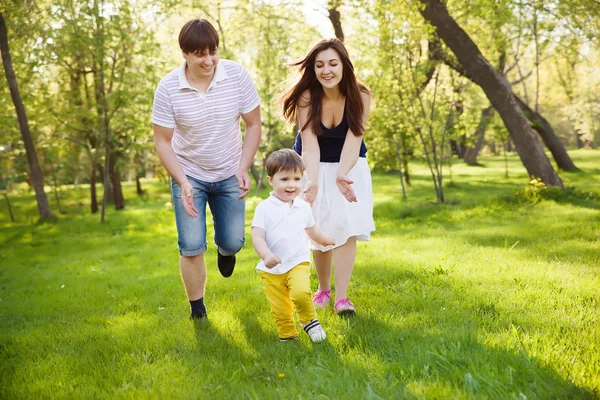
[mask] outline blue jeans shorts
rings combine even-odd
[[[238,186],[238,179],[234,176],[219,182],[204,182],[188,176],[187,178],[193,188],[193,201],[198,213],[195,219],[189,216],[185,210],[183,204],[180,186],[172,178],[172,197],[178,235],[178,245],[181,256],[195,256],[203,253],[207,250],[206,227],[206,207],[207,201],[213,217],[214,233],[214,241],[222,255],[233,255],[240,251],[245,241],[245,199],[237,199],[241,192]]]

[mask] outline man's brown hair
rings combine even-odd
[[[193,19],[185,24],[182,28],[179,35],[179,41],[180,47],[184,53],[188,54],[192,53],[199,54],[204,54],[208,49],[210,53],[216,52],[219,44],[219,37],[217,32],[213,26],[205,19]]]

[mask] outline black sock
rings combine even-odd
[[[206,315],[206,309],[204,304],[204,300],[205,299],[201,298],[199,299],[194,301],[190,300],[191,312],[191,316],[192,318],[201,317],[205,315]]]

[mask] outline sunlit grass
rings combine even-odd
[[[425,166],[413,165],[413,183],[403,201],[397,174],[374,174],[376,231],[371,242],[360,244],[350,295],[360,312],[354,319],[340,319],[328,310],[318,312],[328,336],[328,342],[313,346],[304,334],[298,343],[280,343],[254,267],[258,259],[249,245],[240,253],[234,277],[224,280],[216,270],[214,245],[207,251],[209,281],[206,299],[210,319],[201,324],[191,324],[177,263],[176,234],[167,184],[155,181],[143,182],[148,195],[136,198],[133,186],[126,186],[127,209],[119,212],[109,208],[105,225],[89,212],[88,187],[63,188],[60,198],[66,213],[53,221],[38,224],[33,196],[29,192],[11,196],[16,222],[11,224],[4,203],[0,203],[0,398],[453,398],[594,398],[600,394],[600,262],[600,153],[578,150],[571,154],[583,173],[560,173],[570,192],[532,205],[514,195],[527,184],[527,174],[514,155],[509,157],[509,178],[505,178],[503,157],[482,157],[480,167],[452,165],[452,180],[445,178],[446,205],[438,205]],[[248,199],[247,225],[259,199]]]

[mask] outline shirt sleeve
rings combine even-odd
[[[260,228],[266,231],[266,227],[265,214],[263,203],[261,203],[256,207],[255,211],[251,226]]]
[[[260,105],[261,100],[253,83],[250,75],[246,69],[242,67],[240,77],[240,88],[242,100],[241,105],[241,113],[245,114],[253,110]]]
[[[176,125],[174,112],[172,106],[171,99],[162,80],[158,86],[155,92],[152,115],[152,123],[167,128],[175,128]]]

